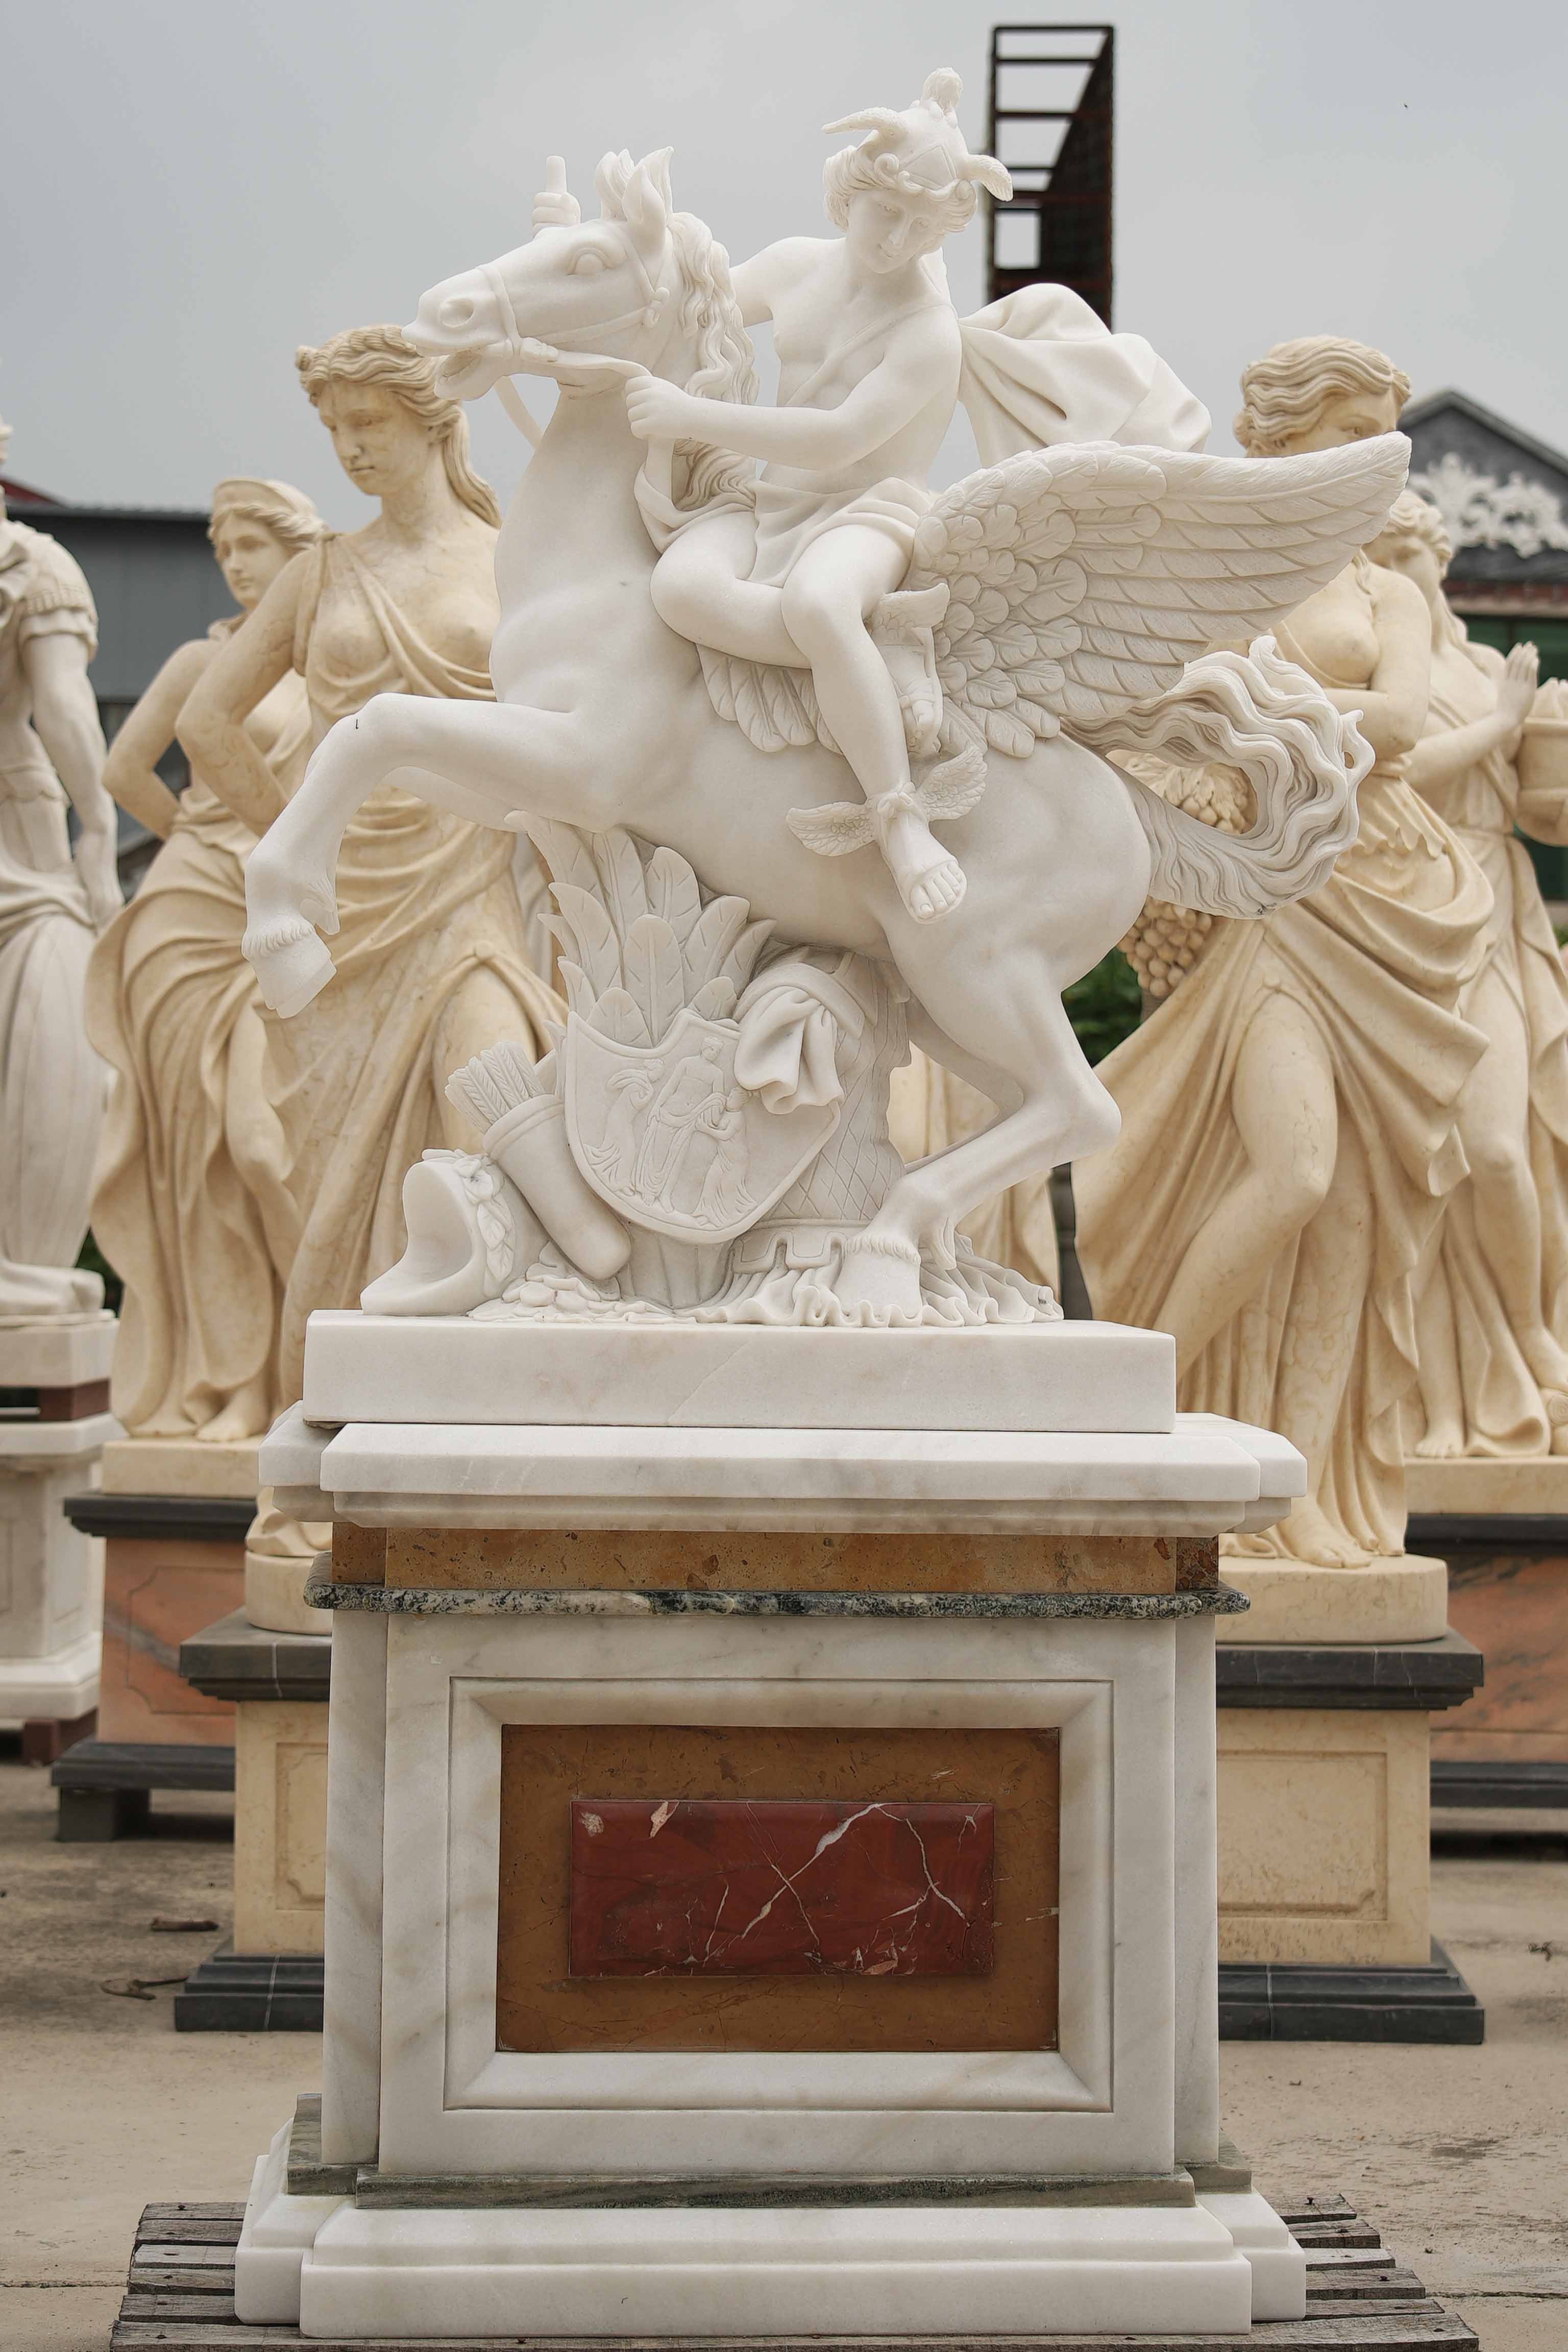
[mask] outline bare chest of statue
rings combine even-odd
[[[494,577],[493,534],[484,529],[449,541],[438,541],[411,545],[366,532],[355,541],[355,554],[395,614],[402,630],[446,663],[481,673],[487,669],[500,609]],[[383,622],[364,595],[336,595],[324,601],[317,614],[317,627],[328,635],[333,667],[350,673],[373,669],[387,653]]]
[[[1301,604],[1290,617],[1287,632],[1298,656],[1326,685],[1350,688],[1370,686],[1380,658],[1380,640],[1371,587],[1360,575],[1362,567],[1353,564]]]

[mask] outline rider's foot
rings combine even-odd
[[[951,593],[944,583],[931,589],[915,592],[894,592],[883,597],[870,618],[870,634],[881,653],[899,696],[908,748],[912,760],[931,757],[938,749],[942,711],[942,694],[936,669],[933,632],[944,615]]]
[[[908,914],[918,923],[931,922],[953,911],[965,895],[966,878],[959,863],[934,837],[927,822],[904,794],[889,794],[875,807],[881,851]]]

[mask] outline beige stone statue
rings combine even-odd
[[[96,647],[96,614],[88,584],[74,559],[50,537],[8,519],[0,495],[0,1319],[100,1312],[100,1277],[74,1268],[87,1228],[92,1162],[103,1110],[106,1073],[88,1045],[82,1016],[84,979],[95,935],[120,909],[114,807],[100,781],[105,748],[88,667]],[[66,823],[68,800],[79,824],[74,858]],[[0,459],[11,436],[0,423]]]
[[[112,1385],[114,1409],[132,1436],[233,1442],[260,1436],[281,1406],[275,1365],[282,1290],[299,1234],[284,1138],[262,1076],[267,1035],[252,974],[239,950],[245,924],[244,860],[258,833],[198,770],[177,799],[155,774],[188,694],[290,559],[321,539],[326,528],[309,499],[284,483],[236,476],[216,486],[209,536],[239,613],[174,651],[114,739],[104,773],[109,791],[163,841],[135,897],[98,944],[88,974],[89,1034],[118,1076],[98,1162],[92,1213],[96,1238],[126,1283]],[[300,781],[310,745],[304,682],[290,669],[245,719],[246,730],[284,798]]]
[[[290,1186],[301,1227],[283,1300],[278,1380],[283,1400],[300,1395],[305,1318],[317,1307],[356,1306],[365,1286],[403,1251],[402,1178],[426,1147],[472,1143],[467,1125],[444,1097],[447,1075],[497,1038],[517,1038],[531,1055],[547,1050],[540,1024],[559,1004],[528,963],[510,835],[440,813],[389,781],[367,801],[349,827],[336,879],[338,986],[286,1024],[271,1023],[268,1086],[287,1138]],[[498,511],[491,489],[470,468],[464,410],[435,389],[436,369],[393,327],[351,330],[298,355],[299,373],[352,482],[381,504],[376,518],[357,533],[331,536],[280,572],[247,620],[211,662],[179,717],[180,741],[229,806],[266,822],[283,803],[279,785],[245,723],[292,667],[303,675],[314,740],[378,694],[489,698],[489,648],[499,612],[493,569]]]
[[[1517,645],[1507,657],[1471,640],[1442,593],[1451,546],[1437,509],[1407,492],[1369,552],[1376,562],[1414,581],[1431,615],[1432,693],[1426,727],[1409,759],[1410,782],[1460,837],[1487,874],[1494,896],[1482,966],[1463,996],[1461,1010],[1489,1042],[1460,1099],[1458,1127],[1470,1172],[1450,1198],[1419,1306],[1420,1389],[1405,1431],[1420,1456],[1537,1454],[1568,1451],[1568,1354],[1558,1337],[1568,1313],[1568,980],[1531,860],[1515,828],[1546,843],[1568,843],[1568,768],[1550,719],[1532,720],[1539,667],[1534,646]],[[1527,726],[1532,737],[1522,783],[1520,761]]]
[[[1412,788],[1406,770],[1428,714],[1432,620],[1414,582],[1359,557],[1278,630],[1280,650],[1321,682],[1341,710],[1354,710],[1377,759],[1360,789],[1361,835],[1322,888],[1257,923],[1215,919],[1174,993],[1098,1069],[1124,1114],[1119,1143],[1077,1168],[1080,1253],[1098,1313],[1176,1335],[1182,1406],[1224,1412],[1286,1433],[1308,1457],[1311,1486],[1281,1527],[1237,1546],[1257,1555],[1342,1569],[1404,1553],[1405,1509],[1401,1410],[1416,1385],[1415,1281],[1447,1195],[1464,1173],[1458,1104],[1487,1041],[1457,1010],[1484,958],[1492,893],[1475,858]],[[1279,346],[1246,371],[1237,435],[1250,456],[1322,448],[1394,429],[1409,383],[1386,357],[1357,343],[1317,336]],[[1170,989],[1183,961],[1158,909],[1157,990]],[[1207,780],[1210,819],[1224,818],[1224,777]],[[1191,775],[1173,788],[1189,807],[1204,794]]]

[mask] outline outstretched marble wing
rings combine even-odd
[[[936,640],[939,677],[951,712],[965,714],[994,750],[1020,757],[1065,727],[1100,725],[1131,705],[1168,692],[1188,662],[1215,644],[1245,642],[1271,627],[1335,575],[1377,531],[1405,480],[1410,444],[1397,433],[1341,448],[1281,458],[1230,458],[1097,444],[1030,451],[954,484],[920,525],[905,587],[914,591],[946,582],[952,595]]]

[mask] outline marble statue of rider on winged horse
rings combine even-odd
[[[940,71],[904,112],[876,108],[830,128],[864,133],[826,165],[826,206],[840,236],[784,239],[733,270],[702,223],[674,209],[667,152],[604,158],[598,221],[584,221],[554,166],[528,245],[431,289],[407,333],[461,399],[531,373],[553,378],[561,394],[506,520],[496,559],[502,614],[492,649],[495,704],[381,696],[321,742],[300,791],[249,860],[247,949],[268,1002],[287,1013],[330,980],[334,866],[345,824],[369,793],[394,780],[463,818],[532,832],[624,833],[686,860],[704,894],[733,896],[802,950],[863,956],[895,975],[912,1039],[999,1104],[995,1124],[893,1181],[837,1277],[846,1304],[919,1307],[919,1263],[981,1198],[1113,1139],[1117,1113],[1079,1050],[1060,997],[1125,932],[1149,895],[1226,916],[1257,916],[1318,886],[1355,835],[1355,789],[1371,759],[1356,730],[1262,634],[1334,575],[1377,530],[1404,482],[1409,448],[1400,436],[1289,459],[1236,461],[1200,455],[1208,417],[1141,338],[1112,334],[1064,289],[1030,286],[961,323],[948,295],[941,244],[1007,175],[963,142],[955,74]],[[1248,833],[1218,835],[1112,763],[1135,750],[1237,768],[1251,784],[1258,814]],[[927,477],[960,399],[973,421],[983,469],[933,498]],[[759,404],[747,325],[773,320],[781,400]]]

